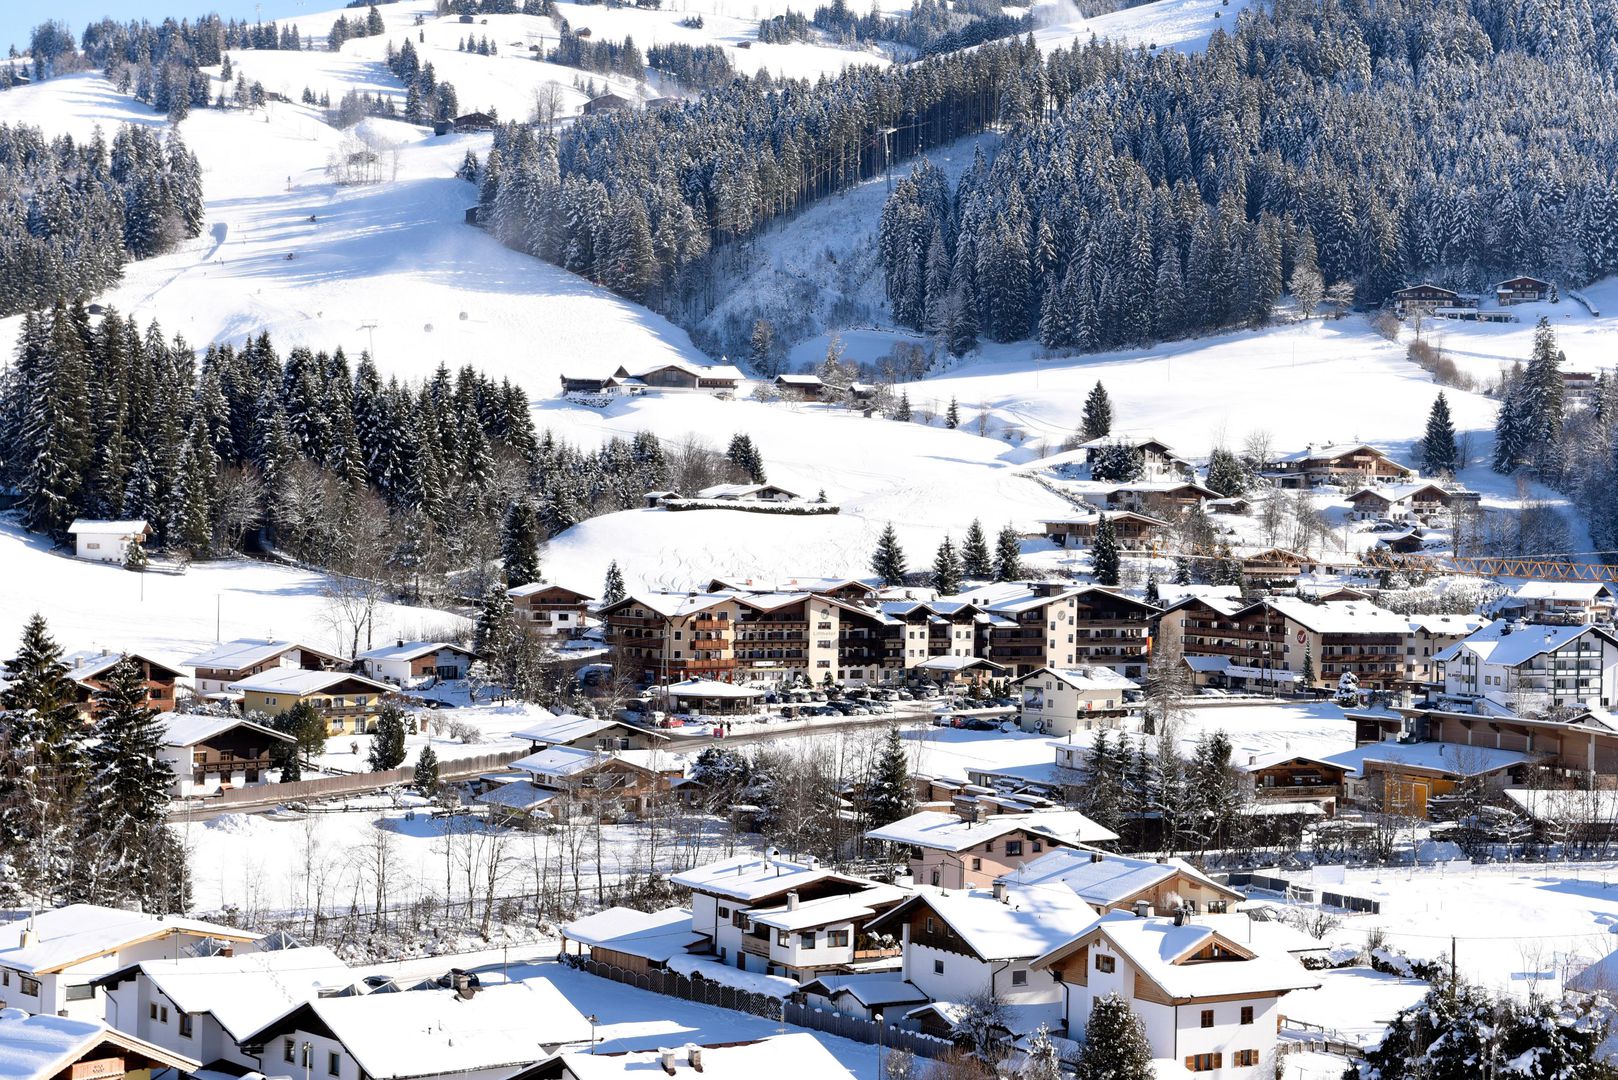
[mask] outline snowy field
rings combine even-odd
[[[1056,3],[1036,5],[1035,12],[1040,27],[1035,34],[1036,44],[1043,50],[1085,42],[1092,36],[1115,40],[1130,46],[1144,46],[1148,48],[1172,48],[1189,52],[1200,51],[1217,29],[1232,33],[1239,13],[1248,6],[1249,0],[1165,0],[1113,12],[1086,19],[1069,0],[1057,0]]]

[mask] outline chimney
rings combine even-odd
[[[1090,854],[1090,862],[1093,864],[1102,862],[1104,859],[1104,854],[1099,851],[1092,851]]]
[[[997,880],[992,883],[992,894],[995,901],[1005,903],[1006,901],[1006,892],[1004,882]]]
[[[1183,927],[1186,923],[1186,913],[1184,908],[1177,908],[1174,913],[1173,918],[1174,925],[1177,927]]]
[[[688,1048],[688,1055],[689,1063],[692,1069],[697,1072],[703,1072],[702,1055],[702,1047],[693,1045]]]
[[[403,647],[404,643],[403,639],[396,639],[396,647],[401,648]]]
[[[1147,918],[1152,916],[1153,912],[1152,904],[1148,900],[1142,899],[1136,901],[1133,907],[1134,915],[1138,918]]]
[[[675,1075],[675,1051],[672,1049],[663,1049],[659,1052],[661,1066],[664,1072],[671,1076]]]
[[[19,942],[19,947],[24,948],[30,947],[38,943],[37,931],[31,926],[23,929],[20,935]]]
[[[797,910],[799,906],[799,895],[795,889],[786,893],[786,902],[787,910],[792,911]]]

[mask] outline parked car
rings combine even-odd
[[[1000,722],[992,718],[976,716],[966,718],[963,725],[967,730],[976,731],[988,731],[999,730]]]

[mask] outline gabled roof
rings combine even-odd
[[[707,937],[693,930],[690,910],[682,908],[672,908],[649,913],[623,907],[613,907],[564,925],[561,930],[565,940],[637,956],[662,963],[674,955],[683,954]]]
[[[69,534],[83,533],[102,534],[135,535],[149,531],[149,523],[143,519],[115,520],[77,518],[67,528]]]
[[[868,1008],[923,1003],[929,999],[900,973],[873,972],[869,973],[842,974],[826,973],[801,985],[805,993],[817,993],[830,999],[846,995]]]
[[[238,716],[221,716],[202,714],[165,712],[154,718],[163,730],[162,745],[172,747],[189,747],[228,731],[244,728],[273,741],[290,743],[296,740],[292,736]]]
[[[798,1031],[745,1042],[730,1042],[700,1048],[701,1071],[690,1065],[692,1046],[669,1049],[673,1055],[675,1076],[719,1080],[854,1080],[854,1074],[841,1064],[814,1034]],[[662,1064],[664,1049],[585,1054],[569,1053],[560,1058],[566,1073],[578,1080],[620,1080],[624,1078],[662,1079],[666,1074]]]
[[[841,924],[869,918],[882,908],[902,901],[910,895],[910,890],[892,885],[878,884],[859,892],[835,895],[805,900],[794,906],[787,904],[754,909],[749,913],[753,922],[775,929],[793,932],[824,926]]]
[[[507,596],[514,598],[520,598],[552,590],[558,591],[569,595],[579,601],[589,601],[596,598],[592,596],[566,587],[553,582],[532,582],[507,589]]]
[[[695,867],[671,877],[671,883],[699,892],[750,902],[766,899],[822,882],[835,881],[862,887],[876,884],[865,879],[839,873],[814,863],[799,863],[774,854],[762,855],[750,853]]]
[[[131,652],[81,650],[63,656],[62,661],[70,678],[80,682],[99,677],[108,672],[122,660],[129,658],[144,662],[159,678],[164,672],[170,677],[179,677],[182,673],[174,668],[156,661],[142,654]]]
[[[869,929],[898,926],[920,907],[930,911],[943,921],[975,956],[988,962],[1038,957],[1094,925],[1098,918],[1088,905],[1070,890],[1056,885],[1004,889],[1002,901],[986,890],[955,891],[922,891],[868,924]]]
[[[55,973],[93,959],[108,956],[133,945],[183,934],[239,942],[257,941],[262,935],[218,924],[171,916],[157,917],[89,904],[76,904],[40,912],[31,917],[0,924],[0,966],[38,974]],[[23,944],[24,933],[32,926],[33,943]]]
[[[1367,451],[1377,456],[1391,460],[1387,453],[1376,446],[1366,443],[1343,443],[1318,446],[1312,446],[1277,459],[1277,463],[1290,464],[1304,464],[1329,460],[1363,451]]]
[[[604,732],[629,727],[620,721],[589,718],[572,714],[557,716],[544,716],[525,727],[512,733],[512,738],[528,740],[532,742],[553,745],[569,745],[583,739],[593,738]],[[668,738],[663,733],[637,728],[635,734],[661,740]]]
[[[1433,482],[1414,482],[1412,483],[1382,485],[1365,487],[1347,497],[1349,502],[1357,502],[1374,495],[1391,503],[1397,503],[1409,499],[1422,492],[1430,490],[1448,498],[1452,497],[1450,492]]]
[[[511,763],[511,768],[531,773],[543,779],[555,781],[583,773],[608,760],[608,756],[595,750],[561,746],[552,746]]]
[[[1365,601],[1349,600],[1312,603],[1297,597],[1278,596],[1262,601],[1287,619],[1317,633],[1330,634],[1405,634],[1409,628],[1408,618]]]
[[[483,987],[468,1001],[449,989],[419,989],[411,992],[324,998],[302,1004],[254,1032],[246,1041],[261,1044],[281,1034],[301,1030],[331,1034],[369,1076],[394,1080],[507,1068],[516,1069],[551,1056],[559,1045],[588,1042],[593,1032],[588,1021],[546,978],[529,979]]]
[[[826,385],[819,375],[811,374],[796,374],[784,373],[776,376],[775,382],[791,386],[821,386]]]
[[[296,668],[275,668],[258,673],[230,683],[228,689],[239,693],[252,692],[287,695],[301,697],[326,691],[344,683],[358,684],[363,690],[379,693],[391,693],[395,688],[367,677],[344,671],[331,671]]]
[[[729,593],[670,593],[636,593],[602,609],[601,613],[604,617],[628,607],[639,606],[667,618],[690,616],[709,610],[723,603],[736,601],[736,597]]]
[[[1183,860],[1170,859],[1163,862],[1091,851],[1064,848],[1053,850],[1027,863],[999,879],[1010,886],[1061,885],[1067,887],[1087,903],[1099,908],[1121,903],[1143,891],[1180,876],[1189,878],[1232,899],[1241,900],[1243,895],[1214,881]]]
[[[1096,926],[1034,961],[1034,968],[1046,967],[1100,935],[1142,975],[1176,1003],[1221,995],[1254,995],[1280,993],[1319,986],[1321,982],[1289,955],[1258,954],[1192,919],[1180,925],[1168,917],[1143,918],[1116,911],[1101,918]],[[1194,960],[1190,958],[1211,945],[1216,945],[1233,958],[1217,960]]]
[[[1408,743],[1381,741],[1321,757],[1322,763],[1347,770],[1351,776],[1363,776],[1369,763],[1398,766],[1461,777],[1483,776],[1532,762],[1536,756],[1517,751],[1455,743],[1431,741]]]
[[[266,662],[294,649],[310,653],[328,662],[342,662],[343,657],[293,641],[283,640],[240,638],[217,645],[213,649],[183,661],[184,666],[199,669],[239,670]]]
[[[476,797],[475,801],[482,805],[503,807],[512,810],[533,811],[556,799],[558,792],[538,787],[528,780],[517,780],[510,783],[503,783]]]
[[[1507,667],[1517,667],[1544,654],[1557,651],[1586,634],[1594,634],[1613,644],[1618,644],[1618,638],[1608,631],[1590,624],[1579,625],[1517,624],[1514,620],[1497,619],[1434,656],[1435,660],[1445,662],[1454,660],[1464,651],[1474,654],[1484,663]]]
[[[448,650],[470,657],[475,657],[471,650],[452,643],[433,641],[401,641],[389,646],[367,650],[358,654],[356,659],[412,661],[428,654]]]
[[[1060,810],[1021,814],[990,814],[970,823],[954,813],[939,811],[921,811],[866,833],[867,838],[933,850],[961,852],[1012,833],[1025,832],[1033,836],[1071,845],[1103,842],[1117,839],[1117,835],[1078,811]]]
[[[65,1073],[77,1062],[106,1044],[184,1073],[191,1073],[201,1068],[202,1063],[109,1027],[101,1021],[80,1020],[48,1015],[11,1015],[13,1010],[0,1011],[0,1080],[48,1080]]]
[[[1042,668],[1013,680],[1013,685],[1038,678],[1053,678],[1079,690],[1115,690],[1120,691],[1140,688],[1138,683],[1119,674],[1111,668],[1096,666],[1077,668]]]

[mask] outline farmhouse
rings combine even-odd
[[[803,497],[797,493],[775,484],[720,484],[701,489],[694,494],[693,499],[710,501],[787,503],[797,501]]]
[[[1105,515],[1112,526],[1118,542],[1127,546],[1140,546],[1149,544],[1166,530],[1172,527],[1170,522],[1153,516],[1127,511],[1116,511]],[[1045,520],[1041,522],[1045,535],[1060,547],[1071,548],[1087,547],[1092,545],[1103,514]]]
[[[1419,313],[1432,314],[1443,308],[1459,309],[1476,308],[1480,299],[1476,296],[1462,293],[1438,285],[1424,283],[1397,290],[1392,294],[1392,306],[1396,315],[1403,318]]]
[[[136,663],[146,688],[149,707],[161,710],[173,710],[176,700],[176,684],[181,675],[180,671],[136,653],[81,651],[65,655],[62,660],[78,689],[77,706],[81,720],[91,721],[99,711],[95,695],[106,689],[106,680],[113,668],[126,658]]]
[[[1169,445],[1155,437],[1124,434],[1108,434],[1081,444],[1077,448],[1084,453],[1084,462],[1092,466],[1107,455],[1121,448],[1137,456],[1141,464],[1141,479],[1150,481],[1163,480],[1188,480],[1193,478],[1195,470],[1191,462],[1183,458]]]
[[[521,626],[543,639],[565,641],[578,637],[586,627],[589,604],[595,597],[553,583],[533,582],[507,589],[517,620]]]
[[[1526,276],[1519,276],[1497,283],[1494,288],[1495,300],[1502,306],[1549,301],[1555,287],[1549,282]]]
[[[476,657],[469,649],[447,642],[409,641],[399,639],[392,645],[359,653],[357,659],[368,677],[402,687],[415,687],[439,681],[464,679]]]
[[[294,743],[293,736],[240,717],[168,712],[156,718],[163,730],[159,758],[169,763],[174,775],[173,795],[180,798],[207,796],[221,791],[280,781],[280,771],[272,765],[273,749]]]
[[[144,543],[152,536],[148,522],[138,519],[128,520],[75,519],[66,530],[75,540],[75,557],[87,560],[122,564],[132,543]]]
[[[1356,487],[1388,481],[1401,481],[1410,477],[1413,471],[1393,461],[1382,449],[1363,443],[1349,443],[1314,446],[1280,458],[1271,464],[1264,475],[1278,486],[1284,488],[1310,488],[1326,484]]]
[[[1031,813],[958,813],[926,810],[866,832],[866,839],[904,846],[910,850],[910,867],[914,882],[946,889],[980,888],[1055,847],[1073,847],[1115,840],[1118,836],[1078,811],[1054,810]]]
[[[682,362],[672,362],[633,372],[624,367],[618,368],[613,377],[621,381],[632,380],[650,391],[697,391],[722,394],[735,392],[743,380],[743,374],[733,365],[701,365]]]
[[[229,689],[230,684],[258,674],[280,669],[323,671],[347,666],[348,661],[334,654],[292,641],[243,638],[217,645],[212,650],[183,661],[184,666],[192,668],[195,674],[194,686],[197,696],[205,698],[234,698]]]
[[[604,93],[584,103],[581,111],[586,115],[593,115],[604,112],[621,110],[633,107],[634,101],[613,93]],[[589,36],[588,28],[584,28],[579,32],[579,36],[584,37]]]
[[[228,691],[241,696],[241,708],[246,715],[260,714],[272,717],[301,703],[308,703],[325,719],[328,735],[361,734],[369,730],[369,724],[385,696],[394,691],[392,686],[363,676],[337,671],[319,671],[294,668],[278,668],[229,684]]]
[[[1353,508],[1350,516],[1365,520],[1383,518],[1397,521],[1412,521],[1425,525],[1436,525],[1459,501],[1454,494],[1430,481],[1405,484],[1381,485],[1363,488],[1349,496],[1348,500]]]
[[[810,374],[780,374],[774,380],[774,387],[789,399],[805,401],[820,401],[826,392],[826,385],[818,375]]]

